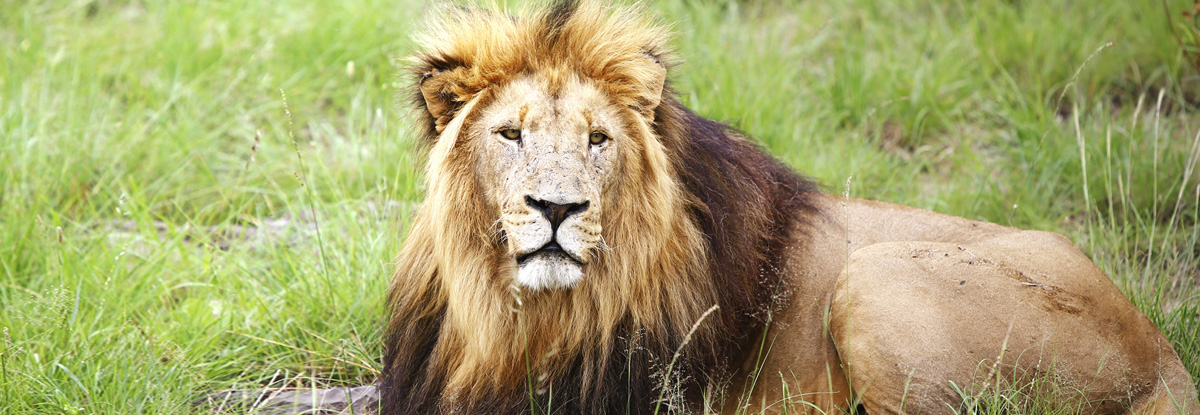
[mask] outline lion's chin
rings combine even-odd
[[[521,286],[535,291],[545,289],[570,289],[583,277],[582,266],[577,262],[562,253],[538,253],[521,261],[518,266],[516,281]]]

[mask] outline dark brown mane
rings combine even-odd
[[[707,239],[709,266],[720,295],[718,299],[721,310],[708,325],[698,343],[688,347],[691,378],[702,382],[692,386],[701,389],[706,376],[720,376],[722,371],[739,369],[727,365],[738,364],[754,343],[752,337],[762,329],[767,314],[777,308],[788,290],[783,281],[785,252],[796,244],[794,232],[803,228],[803,222],[814,210],[809,201],[809,194],[819,191],[816,183],[806,179],[725,124],[703,118],[680,104],[670,92],[656,116],[656,133],[667,146],[674,167],[692,200],[690,215]],[[676,348],[680,339],[675,339],[668,347]]]
[[[808,200],[810,194],[819,191],[817,184],[794,171],[725,124],[703,118],[680,104],[672,93],[656,116],[656,129],[659,136],[666,144],[675,167],[690,196],[694,197],[692,216],[709,240],[710,269],[721,270],[719,286],[729,289],[721,307],[730,311],[748,312],[770,303],[771,290],[763,291],[763,287],[778,288],[784,260],[782,252],[794,243],[792,232],[797,229],[796,224],[814,210]]]

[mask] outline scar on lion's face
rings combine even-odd
[[[478,120],[467,134],[473,142],[480,187],[489,204],[498,208],[498,225],[504,236],[508,253],[516,263],[515,282],[526,289],[569,289],[586,275],[586,270],[604,251],[601,220],[604,207],[613,201],[603,199],[604,190],[613,184],[623,165],[621,154],[631,138],[624,128],[619,109],[597,88],[578,78],[553,83],[535,76],[527,76],[500,86],[491,101],[478,110]]]

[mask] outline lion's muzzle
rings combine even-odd
[[[538,235],[534,238],[524,238],[523,249],[518,248],[515,258],[518,265],[517,282],[521,285],[535,290],[544,289],[571,288],[583,275],[583,267],[586,261],[584,256],[589,244],[581,239],[579,229],[580,221],[591,206],[591,202],[587,200],[576,202],[568,198],[537,197],[526,195],[524,201],[533,217],[541,216],[532,226],[543,230],[525,233],[524,235]]]

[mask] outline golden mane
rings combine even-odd
[[[636,108],[658,103],[642,101],[649,95],[656,95],[658,91],[645,91],[644,87],[659,72],[642,63],[647,54],[665,65],[668,35],[666,29],[647,20],[639,7],[615,8],[602,6],[593,1],[561,1],[544,11],[526,9],[514,15],[474,8],[445,6],[427,22],[425,33],[416,36],[417,43],[424,51],[409,59],[419,86],[429,74],[450,70],[454,81],[440,88],[453,106],[460,106],[489,86],[502,85],[517,76],[535,71],[551,80],[563,79],[569,74],[600,81],[599,86],[620,105]],[[413,99],[427,138],[433,139],[456,112],[453,108],[440,119],[431,116],[419,87],[414,89]]]
[[[450,412],[499,413],[530,411],[561,413],[649,412],[664,384],[693,401],[737,359],[748,339],[763,326],[760,319],[781,287],[782,258],[814,187],[724,125],[698,117],[676,102],[669,87],[660,92],[646,87],[666,67],[667,31],[646,19],[638,7],[604,7],[592,1],[560,1],[542,11],[526,11],[513,15],[470,8],[444,8],[419,39],[424,51],[412,59],[413,102],[428,152],[427,195],[399,257],[387,304],[392,315],[385,336],[384,369],[380,379],[385,414]],[[489,210],[472,177],[474,170],[464,127],[473,121],[473,110],[489,104],[494,87],[531,72],[552,80],[571,76],[590,81],[623,107],[641,157],[620,186],[617,205],[602,220],[605,241],[618,248],[601,256],[593,270],[573,289],[523,293],[511,283],[511,260],[493,228],[497,213]],[[720,310],[697,326],[687,345],[684,340],[704,313],[715,305]],[[668,380],[661,376],[676,350],[683,351]]]

